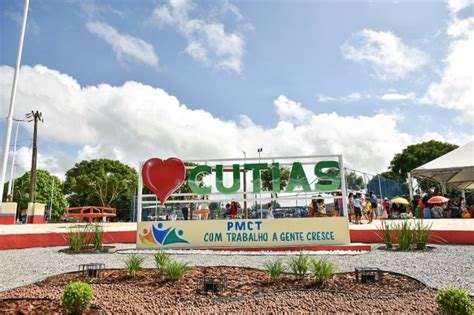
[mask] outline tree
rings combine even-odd
[[[118,211],[117,215],[119,219],[124,219],[129,217],[129,213],[131,206],[131,201],[136,192],[137,188],[138,175],[135,169],[116,160],[104,159],[97,159],[88,161],[82,161],[66,172],[66,179],[64,185],[64,191],[69,195],[68,200],[71,206],[99,205],[106,207],[115,207]]]
[[[268,168],[262,171],[261,172],[261,180],[262,190],[265,191],[272,191],[273,187],[273,186],[272,178],[273,180],[272,172],[272,168]],[[287,168],[282,167],[281,169],[280,167],[280,189],[283,191],[287,185],[290,173],[290,170]]]
[[[409,146],[402,151],[402,152],[395,155],[390,164],[390,172],[403,181],[407,181],[407,174],[412,170],[441,156],[459,147],[454,144],[440,142],[438,141],[432,140],[425,142]]]
[[[67,201],[62,189],[62,185],[61,181],[58,177],[51,174],[48,171],[39,169],[41,170],[37,170],[36,179],[36,202],[45,204],[47,209],[49,209],[51,201],[51,195],[52,197],[52,218],[57,219],[66,211],[67,205]],[[27,209],[29,198],[30,177],[30,172],[28,171],[19,178],[15,179],[14,186],[13,201],[19,204],[19,210]]]
[[[366,184],[365,184],[363,179],[362,176],[357,176],[355,172],[351,172],[346,175],[347,189],[352,190],[362,190],[366,188]]]

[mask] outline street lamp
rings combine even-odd
[[[246,172],[245,168],[246,158],[246,151],[242,150],[242,152],[244,156],[244,160],[243,177],[243,189],[244,195],[243,193],[244,205],[244,210],[245,218],[248,219],[248,214],[246,196]]]
[[[13,191],[14,187],[13,184],[13,180],[15,165],[15,160],[17,147],[17,143],[18,133],[20,122],[24,121],[25,120],[17,119],[12,119],[17,122],[15,136],[14,144],[14,148],[12,157],[10,173],[10,179],[8,184],[7,195],[11,196],[12,199],[13,197]]]
[[[263,219],[263,212],[261,196],[261,188],[260,186],[259,199],[260,205],[260,209],[261,219]],[[261,153],[263,150],[263,148],[258,148],[257,153],[258,151],[259,161],[259,165],[260,163]],[[260,177],[260,172],[259,175]]]

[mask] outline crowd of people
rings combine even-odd
[[[357,224],[362,224],[362,219],[369,224],[375,219],[396,219],[419,218],[433,219],[444,218],[474,218],[474,205],[468,205],[464,197],[460,197],[449,199],[445,202],[441,203],[431,203],[427,201],[432,197],[427,195],[422,197],[416,196],[410,201],[406,198],[397,198],[390,200],[387,198],[378,198],[374,192],[366,194],[359,192],[350,192],[347,199],[348,217],[350,222]],[[245,211],[238,201],[232,201],[221,205],[218,214],[211,212],[208,201],[203,199],[203,202],[197,205],[192,204],[192,212],[187,204],[181,206],[182,217],[185,220],[191,219],[191,212],[199,219],[206,219],[210,218],[217,219],[230,219],[245,218],[249,213]],[[332,196],[315,196],[305,208],[306,214],[298,216],[319,217],[344,216],[343,198],[341,193],[337,193]],[[262,205],[262,213],[258,212],[258,217],[263,214],[263,218],[273,219],[275,215],[272,202]],[[328,204],[324,201],[328,199],[333,201]],[[279,215],[282,209],[277,209]]]
[[[370,223],[375,219],[395,219],[418,218],[434,219],[445,218],[474,218],[474,205],[468,205],[464,197],[460,197],[449,199],[445,202],[439,203],[429,203],[431,196],[427,195],[422,197],[416,196],[409,202],[396,202],[388,200],[388,197],[381,200],[372,192],[366,195],[350,192],[348,197],[349,221],[358,224],[362,224],[361,220],[363,217]],[[404,200],[404,198],[399,199]]]

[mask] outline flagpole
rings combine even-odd
[[[29,6],[29,0],[24,0],[24,6],[23,17],[19,42],[16,65],[13,80],[11,95],[10,100],[10,104],[6,127],[5,132],[4,144],[3,149],[3,154],[0,177],[0,201],[4,200],[3,199],[4,185],[6,173],[7,163],[10,144],[11,130],[12,132],[13,117],[16,94],[17,84],[21,61],[23,46],[24,39],[27,21],[28,10]],[[1,208],[1,201],[0,206]]]

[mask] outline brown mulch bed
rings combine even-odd
[[[359,313],[363,312],[434,313],[438,310],[434,298],[437,290],[429,289],[416,280],[400,275],[384,273],[380,282],[366,284],[355,282],[355,273],[336,274],[323,289],[316,287],[310,278],[297,279],[287,274],[277,281],[269,282],[266,272],[256,269],[233,267],[197,267],[187,273],[184,279],[176,282],[170,282],[153,270],[143,270],[134,278],[128,276],[125,270],[103,270],[100,277],[88,281],[93,287],[95,295],[93,303],[97,308],[91,310],[91,314],[106,313],[206,313],[213,312],[242,313],[255,312],[262,313],[303,312],[321,313],[330,312],[340,312]],[[48,278],[38,283],[22,287],[6,292],[0,293],[0,303],[0,314],[15,314],[18,310],[27,313],[63,313],[60,297],[67,283],[74,280],[85,280],[80,273],[69,273]],[[203,275],[214,277],[225,275],[228,279],[225,292],[214,294],[197,291],[199,281]],[[28,300],[4,300],[9,298],[28,298]]]

